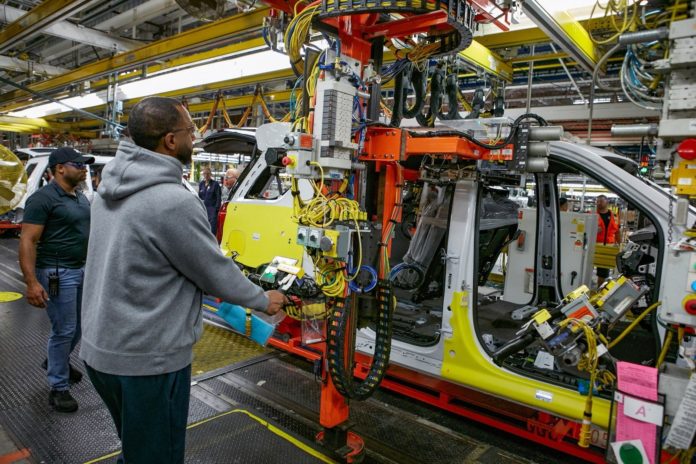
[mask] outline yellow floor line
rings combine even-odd
[[[325,463],[330,464],[336,464],[336,461],[329,458],[313,448],[279,428],[271,424],[267,421],[253,414],[246,410],[240,409],[235,409],[217,415],[188,425],[186,429],[190,429],[230,414],[236,413],[240,413],[245,415],[261,424],[271,432],[291,443],[298,448]],[[119,455],[121,451],[114,452],[84,463],[85,464],[94,464]]]

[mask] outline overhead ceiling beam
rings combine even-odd
[[[232,54],[236,54],[266,46],[261,38],[232,44],[219,48],[187,56],[174,58],[165,62],[147,67],[147,74],[178,68],[193,63],[201,63]],[[263,82],[285,79],[295,79],[294,73],[289,69],[276,72],[272,72],[235,79],[227,80],[211,84],[178,90],[159,95],[176,97],[214,91],[224,88],[231,88]],[[103,101],[107,99],[105,88],[108,84],[108,79],[91,81],[91,88]],[[143,75],[143,70],[139,69],[134,72],[119,76],[119,83],[122,84]],[[18,103],[6,107],[7,111],[18,109],[27,105]],[[66,111],[47,116],[51,120],[71,112],[71,109]],[[91,111],[103,111],[104,105],[91,107]],[[141,99],[127,100],[126,106],[134,104]]]
[[[151,75],[155,73],[168,70],[172,70],[189,65],[203,63],[235,54],[252,51],[267,47],[264,41],[261,37],[235,43],[214,49],[179,57],[174,58],[155,64],[147,66],[144,70],[140,68],[131,72],[119,75],[119,83],[123,83],[135,78],[145,77],[144,75]],[[108,84],[108,79],[102,79],[91,82],[91,89],[97,89],[105,88]]]
[[[99,24],[97,28],[104,31],[118,31],[125,28],[145,22],[174,10],[178,7],[175,0],[151,0],[134,7]]]
[[[118,37],[120,32],[127,27],[132,28],[137,26],[156,17],[161,16],[171,11],[176,8],[176,4],[174,0],[150,0],[96,25],[92,28],[101,31],[105,34]],[[42,54],[46,60],[51,61],[71,52],[81,47],[79,45],[72,47],[66,47],[65,44],[58,43],[42,50]],[[135,48],[143,44],[135,41],[131,41],[138,44],[122,50],[129,50]],[[131,39],[122,39],[128,43]]]
[[[576,20],[565,11],[551,13],[544,8],[539,0],[525,0],[522,4],[522,9],[527,15],[539,28],[584,69],[591,74],[600,58],[599,52],[586,29]]]
[[[50,132],[57,133],[68,132],[74,135],[82,137],[95,137],[97,132],[89,131],[84,131],[77,125],[70,123],[61,123],[48,121],[42,118],[29,118],[5,116],[0,116],[0,130],[9,132],[30,133]]]
[[[247,87],[259,83],[269,82],[295,78],[294,72],[290,69],[276,71],[243,77],[209,84],[202,86],[191,87],[174,91],[158,94],[158,96],[170,97],[174,98],[181,97],[190,97],[196,95],[215,92],[222,89],[231,89]],[[137,98],[126,101],[124,105],[124,109],[128,109],[133,106],[143,98]],[[71,111],[65,111],[67,112],[54,114],[47,117],[50,120],[66,116]],[[104,109],[106,105],[101,105],[88,108],[89,111],[97,113]],[[208,110],[212,106],[212,102],[208,106]]]
[[[34,35],[39,34],[42,30],[51,24],[73,15],[95,2],[95,0],[52,0],[43,2],[10,24],[0,32],[0,53],[3,53],[19,44],[20,42],[30,38]]]
[[[0,55],[0,69],[4,69],[19,72],[29,73],[31,71],[35,74],[50,76],[54,76],[62,74],[69,71],[63,68],[43,64],[19,59],[20,58],[11,57]]]
[[[631,103],[609,103],[605,104],[594,104],[593,118],[597,120],[602,119],[614,120],[624,118],[652,118],[659,117],[660,112],[647,110],[641,108]],[[531,111],[549,121],[589,120],[589,108],[584,105],[564,105],[561,106],[532,107]],[[518,108],[506,109],[505,116],[515,118],[526,112],[526,108]]]
[[[502,57],[487,48],[476,40],[473,40],[470,46],[459,53],[460,57],[477,68],[483,70],[489,74],[497,77],[511,83],[513,76],[513,70],[512,66],[504,61]]]
[[[51,123],[41,118],[28,118],[20,117],[4,116],[0,116],[0,125],[18,125],[30,127],[36,129],[47,129],[51,127]]]
[[[263,19],[268,13],[268,8],[262,8],[254,11],[233,16],[189,30],[175,36],[160,40],[134,50],[94,62],[59,76],[28,86],[32,91],[49,92],[62,89],[69,85],[100,77],[107,74],[129,70],[156,60],[161,59],[188,52],[227,41],[233,36],[242,32],[250,32],[261,27]],[[28,99],[32,96],[29,92],[22,90],[16,90],[0,95],[0,102],[3,106],[0,112],[7,111],[6,104]]]
[[[505,48],[509,48],[521,46],[526,46],[550,41],[549,37],[541,28],[531,28],[518,30],[514,30],[502,33],[478,35],[473,38],[483,45],[493,50]],[[610,26],[611,16],[595,18],[579,21],[580,25],[586,30],[604,29]]]
[[[83,45],[93,46],[114,51],[125,51],[143,45],[139,41],[127,39],[111,35],[99,30],[76,25],[68,21],[59,21],[41,30],[41,33],[61,38],[79,42]],[[0,17],[8,22],[12,22],[16,21],[27,13],[23,10],[5,5],[1,8],[3,13]],[[65,49],[64,43],[55,46],[64,49]],[[48,55],[41,53],[45,57]]]

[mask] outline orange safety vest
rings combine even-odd
[[[598,226],[597,239],[596,237],[597,244],[615,244],[616,240],[616,234],[619,228],[618,224],[616,222],[614,213],[609,209],[610,217],[608,227],[605,227],[604,221],[599,213],[597,211],[598,219]]]

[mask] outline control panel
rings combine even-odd
[[[338,225],[333,228],[329,229],[301,226],[297,228],[296,244],[306,247],[321,250],[323,256],[340,260],[344,260],[348,257],[350,249],[350,239],[351,229],[345,226]]]
[[[661,318],[664,322],[692,326],[696,326],[696,252],[683,251],[677,253],[671,252],[667,254],[665,270],[662,275],[665,280],[661,307],[659,309]]]

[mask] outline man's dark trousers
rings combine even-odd
[[[148,376],[124,376],[108,374],[97,371],[86,365],[87,372],[95,388],[107,406],[114,421],[122,446],[122,452],[117,463],[134,464],[178,464],[184,462],[185,448],[185,440],[189,403],[191,375],[191,366],[172,373]]]

